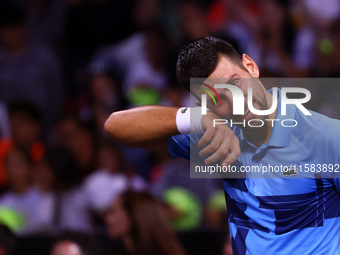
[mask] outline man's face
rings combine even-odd
[[[21,146],[28,147],[39,140],[40,133],[41,131],[41,127],[40,123],[34,120],[25,113],[17,112],[13,112],[10,117],[11,130],[12,136],[13,139],[16,144]]]
[[[244,95],[244,100],[245,104],[244,109],[244,115],[233,115],[233,99],[232,94],[229,89],[221,88],[217,88],[215,89],[221,100],[222,105],[216,95],[212,94],[215,97],[216,105],[210,96],[207,96],[207,107],[221,118],[229,120],[231,119],[235,122],[241,122],[244,120],[248,121],[251,119],[265,119],[265,116],[256,116],[252,113],[249,110],[247,102],[248,98],[248,88],[252,88],[253,95],[252,100],[254,108],[261,110],[269,109],[266,97],[266,91],[261,83],[258,79],[258,73],[252,69],[254,64],[257,70],[256,64],[248,57],[243,56],[243,61],[246,69],[243,69],[229,60],[225,57],[221,57],[214,72],[204,82],[212,87],[216,84],[230,84],[236,86],[241,89]],[[193,88],[194,95],[201,101],[201,95],[206,93],[199,87],[203,88],[203,84]]]

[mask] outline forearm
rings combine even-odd
[[[176,115],[178,108],[162,106],[145,106],[112,113],[105,123],[105,130],[114,141],[131,146],[146,147],[154,142],[162,140],[173,135],[179,134],[176,124]]]

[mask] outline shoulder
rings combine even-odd
[[[329,158],[338,159],[340,154],[340,120],[330,118],[322,114],[316,112],[310,111],[313,114],[310,116],[305,116],[299,113],[298,112],[296,120],[298,121],[299,128],[294,130],[294,136],[300,140],[306,146],[310,149],[317,151],[318,154],[324,155],[324,157]]]
[[[310,111],[312,115],[310,116],[306,116],[296,110],[296,120],[298,123],[299,129],[296,129],[297,131],[306,135],[311,134],[309,135],[313,135],[316,140],[318,137],[325,138],[338,136],[339,138],[340,130],[340,120],[330,118],[322,114],[312,111]]]

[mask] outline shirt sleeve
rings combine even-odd
[[[204,159],[199,155],[199,151],[200,151],[197,147],[197,141],[201,138],[198,136],[192,136],[188,134],[189,135],[176,135],[168,138],[167,142],[168,146],[168,152],[171,159],[180,158],[182,158],[193,161],[197,163],[203,163]]]

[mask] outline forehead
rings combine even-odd
[[[244,70],[242,69],[237,65],[226,57],[225,56],[221,56],[214,71],[212,72],[208,78],[230,78],[235,75],[237,75],[237,74],[241,76],[243,74]]]
[[[191,86],[191,94],[197,98],[201,98],[201,94],[222,94],[224,89],[219,88],[215,88],[215,84],[228,84],[228,78],[218,78],[220,79],[214,78],[208,78],[208,79],[193,83]]]
[[[214,71],[210,75],[210,76],[205,79],[201,79],[200,81],[192,83],[190,88],[192,94],[196,97],[204,92],[198,88],[207,85],[210,85],[210,87],[214,87],[214,84],[225,84],[232,83],[233,80],[237,78],[250,78],[251,76],[248,71],[242,68],[232,61],[225,56],[220,56],[218,63]],[[215,88],[216,92],[220,92],[222,93],[224,89],[219,89]],[[201,85],[204,83],[206,85]]]

